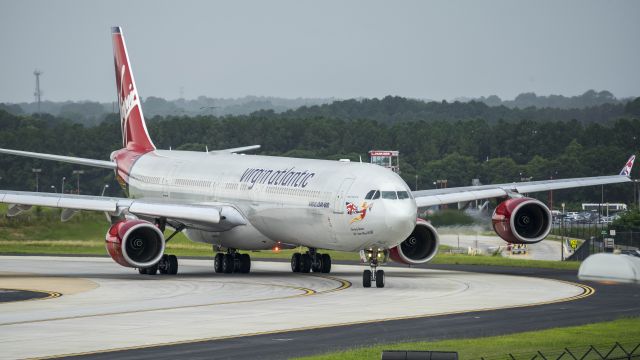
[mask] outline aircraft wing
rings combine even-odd
[[[10,191],[0,190],[0,203],[9,204],[8,216],[15,216],[33,206],[41,206],[65,209],[62,215],[62,220],[68,220],[76,210],[84,210],[105,212],[113,216],[118,216],[130,214],[140,217],[162,217],[171,222],[177,222],[191,227],[230,228],[234,226],[246,224],[244,216],[231,204],[214,202],[195,204],[189,204],[165,202],[156,202],[148,200],[68,194]]]
[[[426,207],[436,205],[500,197],[505,197],[515,193],[520,194],[579,187],[629,182],[632,180],[626,175],[614,175],[612,176],[606,176],[564,179],[534,181],[528,182],[520,182],[501,184],[461,187],[416,191],[412,192],[418,207]]]

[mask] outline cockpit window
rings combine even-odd
[[[397,199],[397,196],[395,191],[381,191],[381,195],[382,199]]]
[[[377,191],[377,189],[374,195],[373,194],[372,200],[379,199],[380,197],[380,191]]]
[[[409,195],[407,191],[398,191],[397,194],[398,199],[408,199],[409,197]]]
[[[370,191],[369,191],[365,197],[366,200],[368,200],[372,199],[373,195],[375,194],[376,190],[372,190]]]

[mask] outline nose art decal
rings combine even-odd
[[[346,202],[346,211],[348,215],[353,215],[357,214],[357,216],[351,219],[350,224],[364,219],[367,213],[367,211],[371,211],[373,203],[369,204],[364,200],[359,208],[355,203],[350,202]]]

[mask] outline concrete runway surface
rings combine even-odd
[[[106,258],[1,256],[0,261],[0,289],[43,291],[58,295],[39,300],[0,303],[0,346],[3,358],[25,358],[102,352],[107,350],[141,348],[163,344],[187,343],[199,340],[228,339],[251,335],[272,334],[294,330],[322,329],[336,326],[398,320],[492,309],[503,309],[573,300],[590,295],[590,288],[558,280],[496,274],[485,274],[432,269],[385,267],[387,287],[383,289],[363,289],[361,283],[362,265],[335,265],[330,275],[300,274],[291,273],[289,264],[282,262],[252,262],[252,274],[214,274],[211,260],[181,260],[179,276],[142,276],[132,269],[123,268]]]

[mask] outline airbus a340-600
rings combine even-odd
[[[619,175],[413,191],[396,173],[374,164],[236,154],[259,147],[255,146],[206,152],[157,150],[148,134],[121,27],[113,27],[112,32],[116,84],[120,110],[123,148],[112,153],[109,161],[3,149],[2,153],[111,169],[127,194],[127,198],[91,196],[57,193],[0,191],[0,202],[10,204],[8,214],[13,217],[35,205],[61,208],[63,222],[80,210],[106,212],[111,222],[106,234],[106,249],[115,262],[126,267],[137,268],[140,274],[177,274],[178,268],[177,257],[165,253],[165,244],[180,231],[193,241],[211,244],[217,251],[214,262],[214,271],[224,273],[248,273],[252,264],[249,255],[238,250],[261,250],[277,247],[306,247],[309,251],[294,254],[291,259],[292,272],[331,272],[330,255],[320,253],[321,249],[359,252],[371,268],[363,272],[363,287],[384,287],[384,271],[377,268],[389,259],[406,264],[421,264],[430,261],[437,253],[439,239],[435,228],[429,223],[416,217],[418,208],[442,204],[492,198],[503,198],[492,216],[493,226],[498,235],[508,242],[529,244],[541,241],[549,233],[552,221],[551,212],[543,203],[521,194],[576,187],[627,182],[634,159],[633,155]],[[164,238],[165,227],[175,230],[172,235]]]

